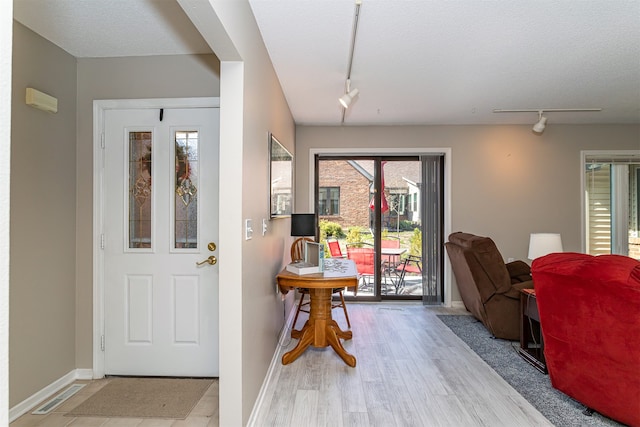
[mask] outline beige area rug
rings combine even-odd
[[[209,379],[146,378],[114,378],[88,399],[74,409],[67,413],[66,416],[116,417],[185,419],[214,381]]]

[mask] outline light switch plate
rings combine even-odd
[[[253,232],[252,225],[252,220],[250,219],[246,219],[245,222],[245,240],[249,240],[252,239]]]

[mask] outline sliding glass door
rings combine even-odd
[[[442,156],[362,156],[356,157],[316,156],[316,206],[320,227],[320,241],[325,242],[327,256],[351,258],[356,263],[360,276],[358,292],[347,296],[362,300],[403,299],[421,299],[428,303],[442,303],[442,264]]]

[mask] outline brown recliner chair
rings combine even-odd
[[[520,328],[520,290],[526,288],[534,288],[530,273],[530,267],[522,261],[516,261],[506,264],[492,239],[461,232],[451,233],[445,246],[451,262],[453,271],[464,305],[477,319],[481,321],[494,337],[510,340],[519,340]]]

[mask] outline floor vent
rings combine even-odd
[[[39,408],[35,410],[32,414],[37,415],[42,415],[47,414],[56,407],[58,406],[78,392],[82,388],[86,385],[84,384],[73,384],[67,389],[56,396],[49,401],[44,404]]]

